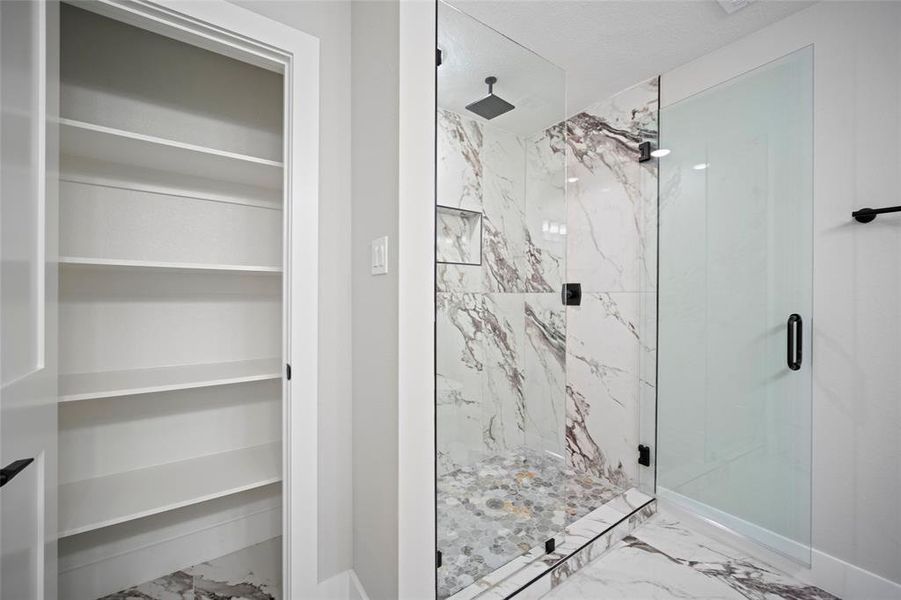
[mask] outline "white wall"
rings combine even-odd
[[[849,220],[853,209],[898,204],[898,178],[901,156],[901,3],[857,2],[823,2],[662,76],[662,107],[811,43],[814,47],[814,194],[813,411],[813,578],[816,583],[845,598],[900,597],[901,589],[885,581],[901,582],[901,371],[901,219],[892,214],[866,226]]]
[[[399,3],[393,2],[300,1],[296,2],[233,0],[244,7],[321,38],[320,239],[320,375],[319,575],[321,581],[352,567],[372,600],[398,597],[397,536],[397,317],[398,311],[397,238],[398,36]],[[389,274],[375,277],[369,274],[369,242],[385,234],[389,237]]]
[[[232,0],[235,4],[320,38],[320,123],[319,290],[319,482],[319,580],[323,580],[352,567],[351,418],[351,261],[351,207],[349,165],[351,81],[351,3],[343,0],[285,2],[262,0]]]
[[[353,555],[355,571],[371,600],[392,600],[397,598],[397,378],[398,286],[397,256],[398,210],[398,31],[399,3],[391,1],[353,2],[352,13],[352,131],[350,151],[353,213],[352,217],[353,413]],[[388,235],[388,274],[373,276],[370,272],[370,241]]]

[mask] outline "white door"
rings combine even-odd
[[[0,97],[3,106],[0,121],[0,464],[4,469],[0,491],[0,599],[26,600],[56,597],[56,455],[57,449],[56,366],[56,179],[57,147],[55,130],[58,29],[58,5],[38,0],[32,1],[0,1]]]

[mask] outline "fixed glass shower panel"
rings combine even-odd
[[[809,562],[811,471],[811,387],[810,352],[812,259],[812,49],[806,48],[660,110],[660,148],[670,152],[660,159],[659,258],[658,493],[802,562]]]
[[[437,546],[442,561],[437,573],[438,597],[448,597],[559,534],[568,523],[565,448],[565,415],[566,311],[561,299],[566,250],[566,167],[564,158],[565,78],[563,70],[465,14],[441,2],[438,6],[438,103],[436,119],[436,312]]]

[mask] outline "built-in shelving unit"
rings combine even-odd
[[[280,189],[274,189],[241,185],[231,182],[211,181],[185,174],[167,174],[163,176],[159,173],[115,165],[79,160],[71,156],[68,165],[75,164],[80,168],[61,173],[59,178],[62,182],[160,195],[251,206],[273,210],[282,210],[282,198]]]
[[[159,577],[157,557],[172,557],[166,571],[198,564],[281,534],[279,485],[282,475],[284,288],[284,76],[63,3],[60,9],[59,361],[59,466],[58,527],[61,597],[89,600]]]
[[[241,449],[64,484],[59,487],[59,537],[66,537],[121,523],[271,484],[281,480],[281,443],[275,442]]]
[[[140,165],[142,169],[183,174],[233,182],[240,184],[268,188],[281,187],[284,165],[280,162],[142,134],[61,117],[60,122],[60,151],[62,155],[85,158],[106,163],[122,163],[128,165]]]
[[[276,379],[282,377],[282,364],[279,358],[272,358],[207,364],[185,365],[103,372],[61,375],[59,381],[59,401],[66,402],[190,389]]]
[[[282,268],[278,266],[254,265],[235,265],[171,262],[121,259],[61,256],[58,262],[63,265],[94,267],[131,268],[140,269],[151,269],[175,271],[227,271],[251,273],[273,273],[277,274],[282,272]]]

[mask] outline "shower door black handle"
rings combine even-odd
[[[796,371],[801,368],[802,360],[803,328],[802,318],[796,313],[790,315],[787,321],[787,365],[789,369]]]

